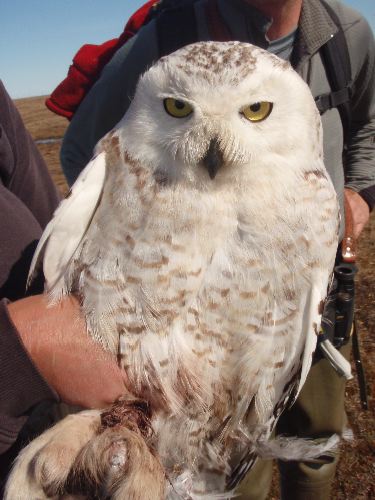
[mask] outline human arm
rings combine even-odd
[[[346,188],[344,193],[346,202],[347,202],[351,211],[353,222],[353,235],[354,239],[358,239],[363,229],[367,223],[369,219],[370,213],[370,208],[368,204],[361,195],[350,189]]]
[[[115,126],[125,113],[132,99],[139,76],[158,58],[157,49],[157,38],[155,24],[152,22],[142,28],[138,34],[133,37],[123,46],[118,50],[111,60],[105,67],[100,78],[91,89],[77,110],[65,134],[61,150],[61,164],[69,185],[73,184],[79,174],[91,159],[96,144],[105,134]]]
[[[26,295],[25,284],[33,252],[44,226],[52,216],[59,198],[44,162],[25,127],[13,102],[0,81],[0,242],[0,454],[11,446],[28,417],[27,413],[38,402],[57,399],[57,396],[32,365],[7,314],[6,304],[7,300],[16,300]],[[42,291],[42,282],[33,285],[33,292]]]
[[[117,366],[116,361],[88,336],[84,321],[81,315],[79,305],[74,298],[65,298],[59,305],[49,306],[47,296],[39,295],[26,298],[7,305],[5,301],[0,301],[0,454],[6,450],[15,440],[20,429],[26,421],[28,413],[41,401],[60,399],[68,403],[85,407],[104,407],[126,392],[124,375]]]
[[[351,137],[348,143],[345,158],[345,194],[353,214],[354,237],[358,237],[369,218],[370,210],[375,204],[375,144],[374,140],[375,134],[375,48],[374,39],[371,29],[362,17],[347,30],[349,41],[349,47],[351,47],[351,58],[353,79],[351,105],[352,109],[352,130]]]
[[[89,408],[106,406],[124,393],[125,388],[123,372],[119,369],[116,360],[97,343],[93,341],[87,332],[85,322],[76,299],[72,296],[64,298],[61,302],[55,305],[49,305],[48,297],[44,295],[37,295],[12,303],[8,305],[9,316],[16,327],[21,340],[28,354],[41,374],[64,402]]]

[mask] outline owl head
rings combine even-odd
[[[285,171],[286,166],[300,174],[304,158],[309,158],[308,164],[311,168],[311,160],[321,157],[321,127],[319,115],[308,87],[288,63],[265,51],[249,44],[237,42],[200,42],[185,47],[161,59],[140,78],[133,101],[127,113],[118,126],[121,140],[130,155],[171,181],[179,179],[208,187],[225,182],[232,178],[245,182],[248,177]]]

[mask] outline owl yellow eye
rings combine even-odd
[[[273,108],[273,104],[265,101],[260,101],[262,102],[257,102],[243,108],[241,112],[245,117],[247,119],[252,122],[258,122],[263,120],[267,118],[270,114]]]
[[[167,113],[172,116],[176,118],[183,118],[188,116],[194,111],[191,105],[181,100],[176,99],[172,98],[165,98],[164,101],[164,107]]]

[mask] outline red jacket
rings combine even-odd
[[[69,119],[70,120],[84,97],[99,77],[104,67],[109,61],[117,50],[139,30],[146,21],[152,8],[156,6],[159,2],[156,0],[149,0],[131,16],[119,38],[112,39],[100,45],[88,44],[82,46],[74,57],[73,62],[69,69],[67,77],[61,82],[46,101],[46,106],[52,111]]]

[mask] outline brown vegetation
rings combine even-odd
[[[58,139],[62,139],[68,124],[67,119],[56,115],[47,109],[44,103],[46,97],[35,97],[19,99],[15,101],[17,107],[32,137],[37,143],[39,149],[47,164],[53,178],[63,195],[67,192],[67,185],[61,170],[59,156],[61,143]],[[52,143],[38,143],[47,139],[56,139],[59,141]]]
[[[357,321],[361,344],[363,363],[366,370],[369,395],[369,410],[365,411],[361,407],[355,369],[353,364],[354,379],[348,383],[346,405],[349,423],[355,434],[355,441],[344,446],[332,496],[332,500],[369,500],[375,498],[374,478],[375,474],[375,444],[374,423],[375,409],[373,392],[375,375],[375,249],[375,217],[373,213],[370,223],[366,228],[359,242],[359,257],[358,262],[360,270],[357,281]],[[16,100],[16,104],[31,134],[35,140],[50,138],[61,138],[68,123],[66,119],[56,116],[45,108],[43,97]],[[55,181],[62,191],[66,191],[67,187],[61,171],[59,160],[59,153],[60,143],[53,144],[37,144],[44,157]],[[278,498],[276,480],[269,498],[274,499]]]

